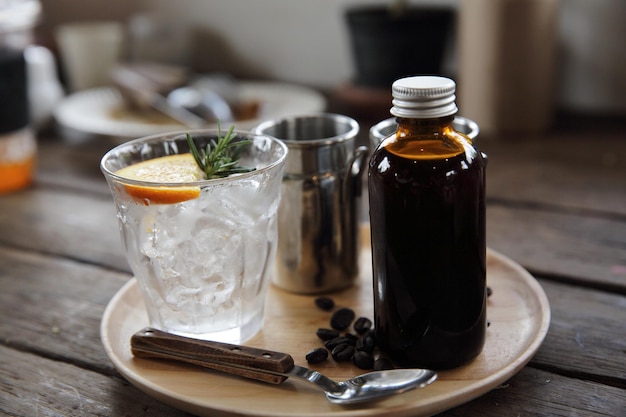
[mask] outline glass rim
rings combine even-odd
[[[359,123],[353,118],[346,115],[335,113],[321,112],[323,113],[316,113],[299,115],[297,114],[280,118],[262,122],[253,129],[253,132],[274,137],[268,130],[274,129],[282,125],[319,120],[327,120],[333,122],[340,122],[347,126],[347,131],[326,137],[310,139],[299,139],[277,138],[292,148],[317,148],[323,145],[335,145],[350,141],[355,141],[359,133],[360,129]]]
[[[282,155],[275,160],[260,168],[248,172],[233,174],[226,177],[183,182],[163,182],[139,180],[121,176],[112,171],[105,165],[106,161],[114,157],[117,152],[124,148],[149,142],[156,142],[160,139],[166,139],[173,140],[183,135],[205,134],[218,133],[217,127],[212,129],[193,129],[167,132],[154,134],[134,139],[118,145],[106,152],[102,157],[100,163],[100,168],[104,175],[116,181],[124,184],[147,187],[181,188],[182,187],[199,187],[239,181],[256,176],[260,173],[268,171],[285,162],[289,148],[282,141],[267,134],[244,130],[232,130],[237,136],[254,137],[263,137],[276,144],[283,150]],[[226,133],[229,130],[220,129],[219,133]],[[184,153],[175,153],[171,155],[180,155]]]

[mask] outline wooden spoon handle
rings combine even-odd
[[[148,358],[171,359],[197,365],[231,374],[275,384],[279,384],[288,378],[284,374],[294,366],[293,358],[288,354],[238,345],[195,339],[172,334],[148,327],[134,334],[131,338],[131,350],[134,356],[141,358]]]

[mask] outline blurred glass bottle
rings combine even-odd
[[[41,13],[41,5],[38,0],[0,0],[0,162],[0,194],[20,189],[27,186],[31,183],[35,166],[37,146],[34,133],[30,125],[26,63],[24,54],[25,48],[33,42],[33,27],[37,22]]]

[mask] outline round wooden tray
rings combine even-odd
[[[485,349],[472,363],[456,369],[440,372],[438,380],[428,387],[389,397],[381,401],[351,406],[340,406],[328,402],[321,391],[306,383],[290,379],[279,385],[266,384],[172,362],[133,358],[130,349],[130,336],[150,323],[135,279],[131,279],[112,299],[106,309],[101,324],[101,338],[107,354],[120,373],[139,389],[173,407],[201,416],[302,416],[411,416],[432,415],[474,399],[501,384],[521,369],[533,356],[543,341],[549,327],[550,309],[546,295],[536,280],[518,264],[498,253],[488,250],[487,258],[488,284],[494,292],[488,301],[487,316],[491,324],[488,329]],[[263,331],[245,344],[291,354],[297,364],[307,366],[304,356],[309,350],[322,345],[314,334],[318,327],[327,327],[331,313],[320,310],[314,304],[315,297],[288,293],[271,286],[268,293]],[[350,306],[360,316],[372,317],[371,254],[369,244],[365,243],[361,252],[361,272],[359,282],[351,288],[331,295],[338,306]],[[337,380],[344,380],[362,372],[349,363],[336,363],[331,359],[325,363],[311,367]]]

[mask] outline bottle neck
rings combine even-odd
[[[409,118],[397,117],[396,119],[398,126],[396,136],[399,139],[410,136],[434,135],[445,134],[445,132],[453,130],[454,115],[453,115],[436,118],[428,118],[424,119],[418,118]]]

